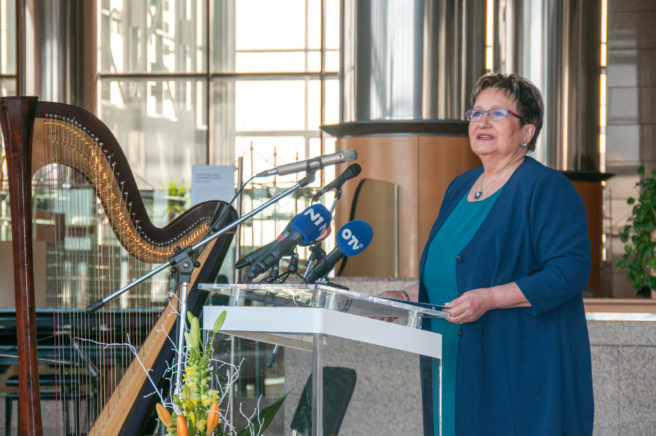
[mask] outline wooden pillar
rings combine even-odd
[[[576,171],[565,171],[566,175],[570,180],[579,194],[583,198],[586,209],[588,224],[588,234],[591,244],[591,270],[587,288],[593,292],[596,297],[605,297],[604,293],[601,268],[602,264],[601,252],[602,248],[603,218],[603,188],[601,182],[613,176],[613,174],[605,174],[596,172]]]

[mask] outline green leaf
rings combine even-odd
[[[653,290],[656,289],[656,277],[649,277],[648,282],[648,284],[649,288]]]
[[[215,322],[213,328],[211,340],[210,344],[214,344],[215,337],[217,333],[220,329],[224,323],[227,313],[225,310],[220,313]]]
[[[626,268],[626,261],[623,259],[617,263],[616,268],[620,269],[625,268]]]
[[[217,318],[214,324],[213,328],[213,332],[215,335],[222,326],[225,320],[227,313],[224,309]]]
[[[643,165],[641,165],[637,168],[637,172],[639,175],[643,175],[645,170]]]
[[[627,204],[631,205],[635,203],[635,199],[633,197],[629,197],[627,200]]]
[[[282,405],[288,394],[285,395],[272,404],[264,408],[260,411],[259,415],[254,417],[249,423],[254,427],[254,435],[260,435],[269,426],[278,411]],[[238,436],[250,436],[251,433],[248,425],[237,433]]]

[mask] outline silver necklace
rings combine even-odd
[[[488,187],[502,175],[505,171],[507,169],[512,165],[516,163],[524,158],[524,156],[511,162],[502,169],[493,179],[488,182],[487,187]],[[483,183],[485,176],[485,170],[481,176],[481,179],[479,185],[479,190],[474,192],[474,200],[479,200],[483,194],[484,188]]]

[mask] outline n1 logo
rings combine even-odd
[[[321,209],[319,208],[309,207],[304,211],[304,215],[308,216],[315,226],[319,228],[319,232],[320,234],[325,231],[329,224],[328,220],[323,216],[322,217]]]

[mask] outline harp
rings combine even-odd
[[[222,202],[205,202],[189,209],[163,227],[157,227],[150,218],[127,161],[111,131],[93,115],[79,108],[59,103],[41,102],[34,97],[10,97],[0,99],[0,121],[5,142],[10,201],[15,290],[18,368],[19,434],[42,434],[39,381],[45,372],[54,383],[55,412],[44,416],[50,426],[74,434],[140,434],[157,399],[152,385],[163,386],[174,349],[168,335],[173,337],[177,320],[176,296],[168,299],[169,277],[144,284],[142,290],[114,302],[95,315],[85,314],[84,307],[151,269],[152,264],[164,263],[177,249],[192,245],[204,238],[211,228],[219,228],[237,218],[234,209]],[[192,311],[203,305],[204,294],[196,289],[197,283],[213,280],[227,252],[233,234],[225,234],[209,243],[200,254],[189,287],[188,308]],[[34,252],[33,236],[45,238],[45,263],[47,270],[45,284],[34,282]],[[51,320],[46,334],[36,328],[37,314]],[[71,404],[76,409],[74,423],[58,406]],[[78,212],[69,213],[61,206],[52,206],[57,199]],[[46,306],[35,309],[35,289]],[[137,359],[129,349],[138,350]],[[48,354],[44,361],[42,347]]]

